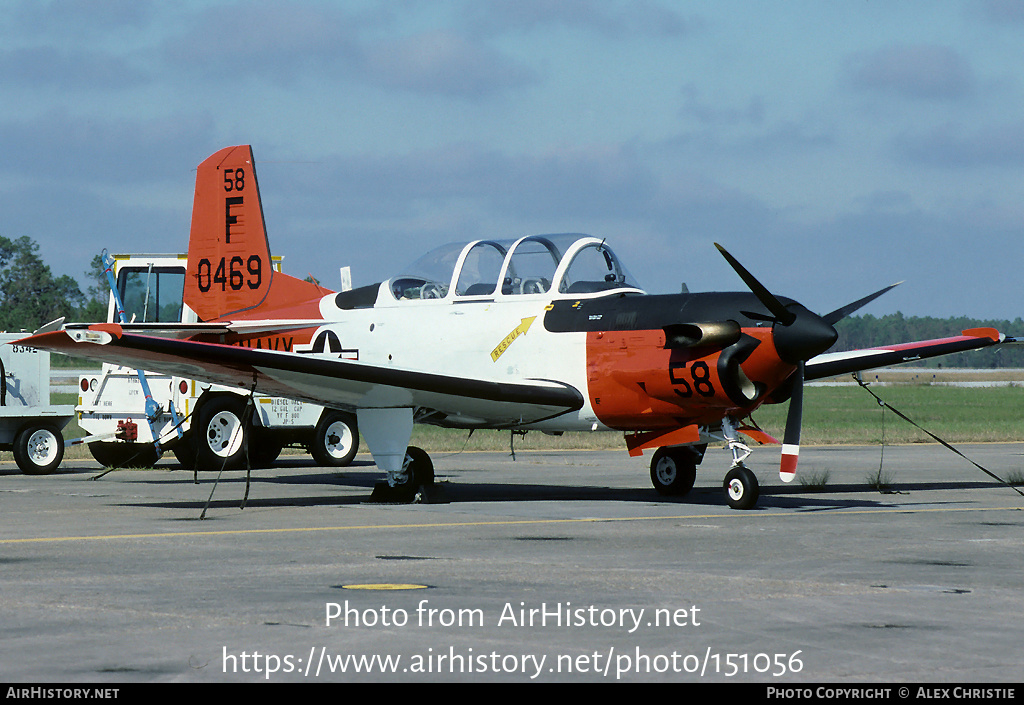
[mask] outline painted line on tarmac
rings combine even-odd
[[[775,513],[754,514],[747,512],[738,512],[723,514],[588,518],[450,522],[314,527],[301,527],[270,529],[239,529],[227,530],[73,536],[0,539],[0,545],[86,541],[102,541],[165,538],[226,536],[379,530],[422,529],[569,524],[651,521],[669,521],[741,518],[759,519],[822,516],[879,514],[895,512],[904,514],[1003,511],[1021,511],[1020,507],[940,508],[918,508],[895,507],[883,509],[839,510],[825,512]]]
[[[397,584],[387,583],[370,583],[368,584],[349,584],[340,586],[344,589],[351,590],[384,591],[400,591],[424,589],[429,589],[428,585],[401,583]]]

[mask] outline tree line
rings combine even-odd
[[[105,320],[107,305],[107,288],[99,254],[93,258],[90,272],[85,272],[92,284],[83,292],[78,282],[72,277],[65,274],[57,278],[39,256],[39,245],[26,235],[13,240],[0,235],[0,331],[32,331],[53,320],[64,316],[67,320],[100,321]]]
[[[104,321],[107,312],[108,286],[99,254],[94,257],[85,275],[88,285],[84,291],[75,279],[67,275],[55,277],[39,255],[39,245],[25,235],[13,241],[0,235],[0,330],[30,332],[59,317],[77,321]],[[840,351],[874,347],[893,343],[949,337],[971,328],[992,327],[1007,335],[1024,336],[1024,320],[987,320],[962,317],[947,318],[907,317],[898,312],[880,317],[865,315],[846,318],[836,326],[841,336],[834,350]],[[995,368],[1000,367],[1024,367],[1024,345],[1000,347],[956,354],[921,362],[927,366]]]

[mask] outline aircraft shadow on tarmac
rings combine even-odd
[[[697,506],[723,506],[721,487],[699,485],[684,497],[664,497],[649,487],[626,488],[575,484],[570,485],[465,481],[463,477],[449,482],[439,473],[438,496],[432,503],[580,501],[627,502]],[[381,481],[381,474],[372,461],[357,460],[347,467],[334,470],[310,467],[307,473],[278,475],[271,469],[252,470],[249,478],[250,486],[245,506],[254,507],[356,505],[366,503],[375,484]],[[880,491],[866,482],[830,485],[822,489],[808,488],[798,484],[761,486],[759,504],[753,511],[775,508],[809,511],[864,508],[880,508],[900,503],[899,497],[914,493],[941,490],[962,491],[1000,487],[999,482],[966,480],[960,481],[896,483],[887,491]],[[246,474],[241,470],[218,475],[217,471],[198,472],[198,484],[214,490],[208,507],[230,508],[239,506],[245,493]],[[141,481],[147,483],[193,485],[195,473],[173,465],[158,465],[161,472]],[[208,502],[194,499],[177,501],[134,501],[130,505],[172,508],[203,508]],[[274,492],[274,485],[292,487],[306,485],[318,487],[322,492],[303,496],[285,495]],[[308,460],[282,458],[275,467],[294,469],[308,467]],[[57,474],[100,474],[96,467],[62,467]],[[341,489],[362,489],[361,493],[322,493],[323,485],[334,485]],[[951,500],[946,496],[941,504],[959,504],[967,500]]]

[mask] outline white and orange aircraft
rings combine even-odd
[[[761,442],[774,440],[743,422],[759,405],[790,401],[779,475],[792,481],[798,460],[803,381],[998,344],[1005,338],[995,329],[974,329],[953,337],[850,352],[825,353],[838,340],[834,324],[890,287],[822,316],[789,299],[776,297],[722,248],[718,247],[750,292],[647,295],[602,239],[579,235],[534,235],[511,240],[481,240],[437,248],[387,281],[340,293],[273,271],[251,147],[235,146],[218,151],[198,167],[183,301],[199,315],[200,324],[64,324],[47,326],[19,344],[317,403],[353,414],[392,496],[410,498],[419,487],[433,483],[433,468],[427,453],[408,445],[414,423],[469,429],[539,430],[545,432],[621,430],[631,456],[654,448],[650,477],[659,493],[681,495],[689,491],[709,440],[725,441],[734,459],[724,481],[726,500],[734,509],[754,507],[759,493],[756,476],[742,464],[750,450],[738,437],[741,432]]]

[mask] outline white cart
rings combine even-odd
[[[75,417],[74,405],[50,405],[50,353],[9,343],[29,335],[25,333],[0,333],[0,450],[13,451],[16,463],[24,474],[49,474],[59,466],[64,454],[63,428]]]

